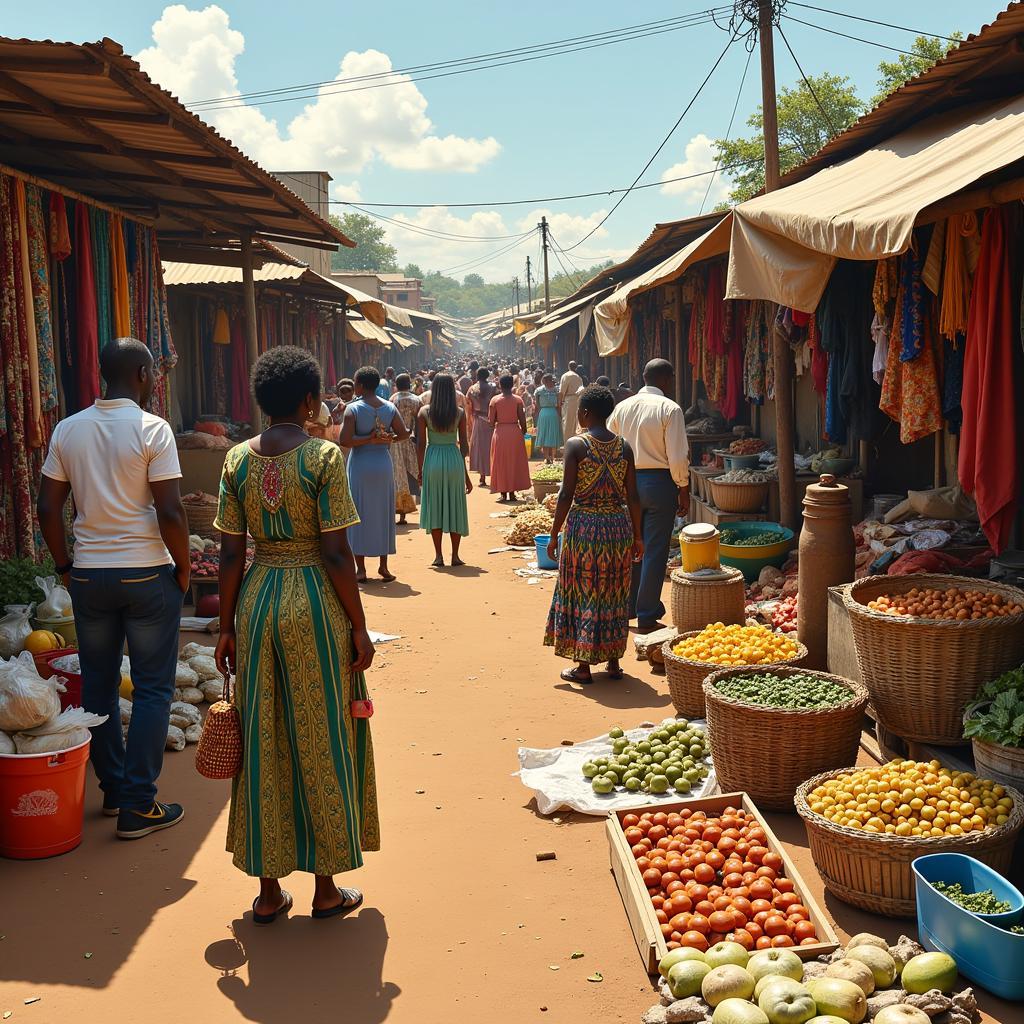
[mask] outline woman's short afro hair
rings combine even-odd
[[[308,395],[319,396],[321,392],[321,367],[309,352],[294,346],[280,346],[272,348],[258,358],[253,368],[251,378],[252,388],[259,406],[267,416],[274,417],[288,416],[296,413]]]
[[[588,412],[604,422],[610,416],[615,406],[614,396],[609,388],[599,385],[593,384],[587,386],[582,392],[579,402],[579,408]]]

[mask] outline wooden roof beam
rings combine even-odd
[[[168,123],[169,119],[146,111],[126,111],[87,107],[75,107],[53,102],[51,113],[69,117],[117,123],[155,125]],[[31,102],[17,102],[9,100],[0,100],[0,112],[30,115],[35,113],[39,110]],[[18,79],[10,79],[28,88]],[[14,91],[6,86],[7,91]]]
[[[4,142],[4,135],[18,132],[19,137],[16,141],[20,144],[29,145],[38,150],[102,155],[108,152],[103,146],[95,143],[71,142],[58,139],[47,139],[30,136],[13,128],[8,129],[0,115],[0,142]],[[159,161],[184,165],[227,169],[233,167],[233,162],[227,158],[201,154],[173,153],[159,150],[141,149],[126,146],[123,150],[124,155],[148,157]]]
[[[64,73],[78,75],[105,75],[106,66],[93,60],[86,60],[75,54],[65,57],[55,57],[49,58],[6,56],[3,62],[4,69],[8,71],[21,71],[41,74]]]

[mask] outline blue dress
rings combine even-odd
[[[541,448],[559,448],[563,442],[560,418],[557,411],[558,393],[556,389],[544,387],[537,390],[534,397],[539,409],[535,424],[537,435],[534,447]]]
[[[348,529],[348,538],[353,554],[365,557],[379,557],[396,553],[395,502],[396,498],[393,466],[389,445],[366,445],[350,449],[347,468],[350,491],[361,521]],[[348,406],[346,411],[351,410],[355,419],[355,436],[360,439],[370,436],[378,421],[384,429],[389,429],[398,413],[394,405],[385,400],[377,410],[360,398]]]

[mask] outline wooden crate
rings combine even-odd
[[[691,509],[690,521],[697,523],[709,523],[715,526],[731,522],[766,521],[767,517],[764,512],[733,513],[720,510],[706,501],[695,497],[691,492],[690,511]]]
[[[844,678],[863,683],[857,659],[849,613],[844,603],[844,598],[851,584],[846,584],[828,588],[827,645],[827,664],[829,672]]]
[[[668,950],[646,888],[624,834],[621,822],[624,815],[658,811],[668,814],[684,808],[718,814],[730,806],[742,809],[757,820],[766,835],[768,848],[782,857],[784,875],[792,880],[797,894],[808,911],[821,942],[814,945],[788,947],[805,961],[833,952],[841,944],[831,923],[818,905],[780,842],[767,824],[763,815],[745,793],[731,793],[716,796],[669,803],[643,805],[609,812],[606,826],[611,866],[640,955],[650,976],[658,974],[658,965]]]

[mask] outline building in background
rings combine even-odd
[[[325,171],[276,171],[272,174],[287,188],[297,196],[324,221],[328,220],[330,214],[329,193],[330,174]],[[306,264],[314,271],[322,276],[331,276],[331,251],[322,247],[280,243],[280,247]]]
[[[422,281],[416,278],[411,278],[401,273],[382,272],[377,275],[380,279],[382,292],[380,298],[389,303],[399,307],[418,311],[422,310],[421,302],[422,298]]]
[[[332,279],[345,286],[355,288],[377,299],[384,299],[382,288],[383,284],[381,277],[377,272],[368,270],[357,271],[351,270],[333,270],[328,274]]]

